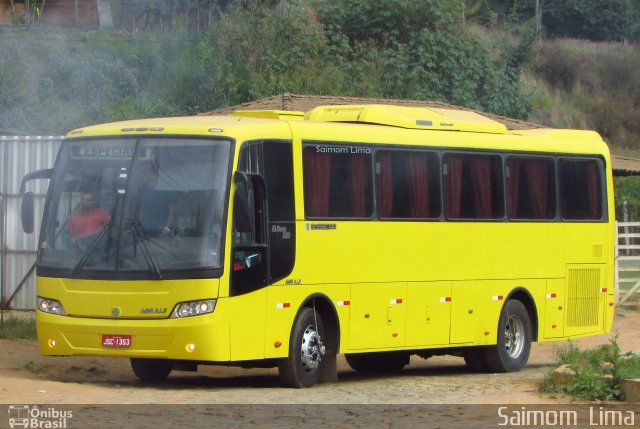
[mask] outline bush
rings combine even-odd
[[[616,337],[611,340],[609,345],[604,345],[591,349],[581,350],[571,343],[556,350],[557,368],[564,365],[571,369],[576,374],[570,382],[556,384],[553,380],[553,372],[549,372],[543,382],[542,390],[548,393],[559,393],[568,395],[574,398],[580,398],[590,400],[624,400],[624,395],[620,385],[622,379],[640,378],[640,356],[632,352],[622,353]]]

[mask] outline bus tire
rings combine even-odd
[[[521,370],[526,364],[528,360],[531,347],[532,337],[532,327],[528,311],[520,301],[516,300],[510,300],[505,303],[499,319],[497,345],[485,348],[485,359],[489,369],[494,372],[513,372]]]
[[[325,334],[323,322],[320,315],[310,308],[303,308],[294,323],[291,334],[288,357],[280,360],[278,365],[280,378],[286,386],[298,388],[311,387],[318,383],[324,369],[326,349],[322,341]]]
[[[356,354],[345,354],[345,359],[348,365],[355,371],[360,372],[364,372],[371,371],[371,368],[368,362],[367,358],[367,354],[361,353]]]
[[[409,362],[410,355],[405,352],[379,352],[375,353],[345,354],[345,358],[350,367],[354,370],[360,372],[397,372],[403,369]]]
[[[131,358],[130,361],[133,372],[140,380],[147,382],[157,382],[164,381],[168,376],[172,370],[174,365],[173,361],[169,360],[161,359]]]
[[[379,372],[397,372],[402,370],[409,362],[410,355],[406,352],[380,352],[378,353],[371,353],[366,356],[366,358],[370,371]]]
[[[463,355],[464,360],[467,366],[471,371],[478,372],[485,372],[489,371],[489,367],[486,360],[485,355],[485,347],[470,347],[464,350]]]

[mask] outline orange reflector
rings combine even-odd
[[[393,336],[394,338],[398,336],[398,333],[393,332],[395,333],[392,334],[392,338]]]
[[[557,327],[557,326],[558,325],[554,324],[551,326],[553,330],[554,329]]]
[[[485,331],[484,334],[486,336],[490,335],[490,332],[489,331]]]
[[[277,341],[274,343],[274,347],[277,348],[281,347],[282,343],[280,341]]]

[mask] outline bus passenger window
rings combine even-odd
[[[564,219],[571,220],[601,220],[603,216],[602,203],[602,180],[600,163],[595,160],[561,159],[559,162],[559,173],[560,195],[561,214]]]
[[[305,213],[308,218],[371,218],[373,210],[371,160],[371,150],[356,145],[350,146],[324,145],[319,144],[305,147],[303,154],[305,202]]]
[[[496,155],[464,154],[448,154],[444,156],[443,167],[443,174],[445,213],[447,218],[460,219],[502,219],[504,214],[501,158]]]
[[[510,219],[523,220],[551,220],[556,218],[556,202],[554,164],[553,159],[549,158],[519,157],[509,157],[506,163],[506,184],[507,212]]]
[[[438,159],[436,153],[431,153],[412,151],[399,151],[383,150],[376,153],[376,163],[377,205],[379,218],[418,219],[439,218],[441,213],[440,202],[440,188]]]

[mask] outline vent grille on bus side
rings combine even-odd
[[[572,327],[593,326],[598,324],[598,308],[599,310],[601,268],[581,268],[579,269],[569,269],[567,281],[568,285],[567,314],[567,326]]]

